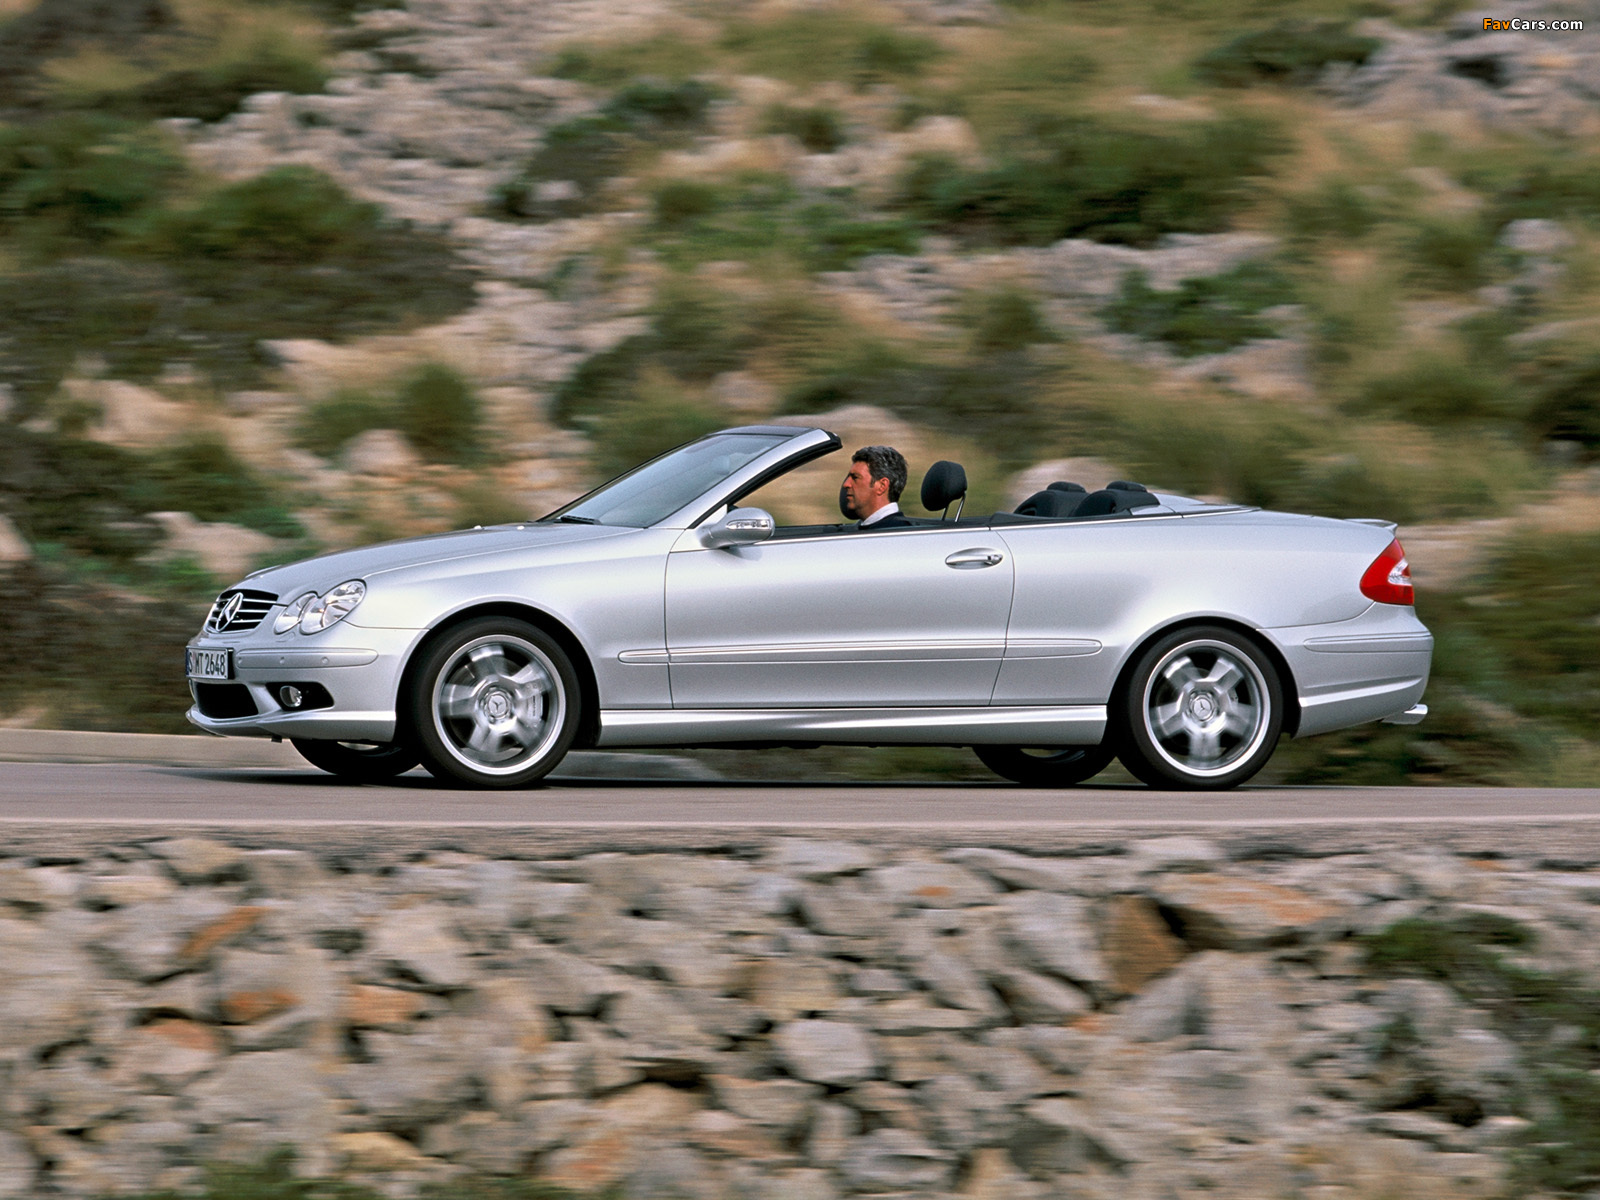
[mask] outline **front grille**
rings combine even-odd
[[[241,684],[194,682],[193,686],[196,703],[204,716],[214,719],[230,719],[258,715],[258,708],[248,688]]]
[[[237,632],[253,629],[260,623],[277,602],[276,595],[259,591],[244,589],[231,589],[220,594],[213,606],[205,623],[205,631],[213,633]],[[229,611],[235,597],[239,598],[238,605]]]

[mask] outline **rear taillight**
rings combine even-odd
[[[1364,572],[1360,582],[1360,590],[1363,595],[1376,602],[1399,605],[1414,605],[1414,591],[1406,555],[1398,539],[1394,539]]]

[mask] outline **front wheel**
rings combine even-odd
[[[411,726],[425,766],[437,777],[485,788],[512,788],[533,783],[555,768],[570,747],[577,732],[579,691],[576,671],[564,650],[540,628],[512,618],[487,617],[467,622],[449,631],[424,650],[413,677],[410,698]]]
[[[394,778],[418,765],[421,756],[411,747],[403,743],[373,745],[297,738],[291,741],[296,750],[311,764],[338,777],[361,783],[381,783]]]
[[[1123,743],[1119,756],[1132,774],[1152,787],[1217,790],[1233,787],[1257,774],[1274,752],[1283,722],[1282,688],[1269,656],[1253,638],[1224,627],[1196,626],[1165,635],[1141,654],[1116,705]]]
[[[1035,787],[1069,787],[1084,782],[1101,772],[1115,756],[1114,748],[1110,744],[1094,746],[1045,747],[993,746],[980,745],[972,747],[978,758],[996,774],[1021,785]]]

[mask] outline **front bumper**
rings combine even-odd
[[[403,666],[422,631],[363,628],[344,623],[329,631],[325,645],[321,634],[308,639],[294,632],[280,636],[257,630],[238,638],[204,635],[188,643],[193,648],[233,650],[234,678],[224,683],[189,680],[194,703],[185,716],[196,727],[219,736],[280,737],[384,743],[394,740],[397,726],[397,698]],[[316,696],[318,688],[328,698],[317,707],[288,708],[279,693],[286,684]],[[203,704],[200,688],[228,687],[226,693],[207,693]]]

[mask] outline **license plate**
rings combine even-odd
[[[188,678],[204,680],[227,680],[232,678],[231,657],[231,649],[208,649],[188,647],[186,651],[186,671]]]

